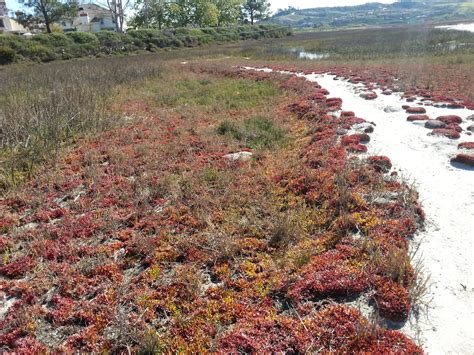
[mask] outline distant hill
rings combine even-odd
[[[401,0],[393,4],[370,3],[354,6],[301,9],[289,8],[285,10],[281,10],[272,17],[270,21],[280,24],[295,27],[312,27],[316,28],[372,26],[383,25],[418,24],[428,22],[470,21],[474,21],[474,2],[446,0]]]

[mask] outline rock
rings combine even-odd
[[[382,94],[385,95],[391,95],[392,93],[392,91],[387,89],[387,90],[382,91]]]
[[[393,112],[397,112],[401,110],[397,107],[393,106],[387,106],[384,108],[384,112],[389,113]]]
[[[436,119],[445,123],[449,125],[450,124],[458,124],[462,123],[462,121],[461,117],[454,115],[443,115],[445,116],[440,116],[436,118]]]
[[[373,126],[371,123],[367,122],[361,122],[363,123],[354,124],[352,128],[357,131],[362,132],[369,133],[373,132]],[[370,128],[372,128],[371,132],[365,132],[368,128],[370,131]]]
[[[467,117],[466,116],[466,120],[469,120],[474,121],[474,114],[472,115],[471,115]]]
[[[31,222],[17,228],[19,229],[17,230],[22,231],[26,231],[30,230],[35,229],[38,227],[38,223]]]
[[[441,128],[445,128],[447,126],[445,123],[438,120],[429,120],[425,122],[425,127],[431,129]]]
[[[457,163],[467,165],[471,167],[474,167],[474,154],[457,154],[456,157],[452,158],[451,161],[453,163]]]
[[[422,107],[408,107],[406,110],[407,113],[419,114],[423,114],[426,113],[426,109]]]
[[[374,127],[371,125],[369,126],[364,129],[364,133],[373,133],[374,131]]]
[[[416,99],[416,97],[409,97],[405,100],[408,102],[414,102]]]
[[[378,97],[376,93],[374,92],[364,92],[366,93],[362,93],[359,95],[360,97],[365,99],[366,100],[373,100],[377,98]]]
[[[466,128],[466,129],[471,132],[474,132],[474,125],[471,125]]]
[[[406,109],[405,110],[409,108],[411,106],[407,105],[402,105],[402,109]]]
[[[346,135],[348,132],[348,130],[343,128],[339,128],[336,130],[336,134],[339,135]]]
[[[449,103],[447,106],[447,108],[454,109],[461,109],[465,107],[463,104],[457,103]]]
[[[429,116],[425,115],[411,115],[407,117],[407,121],[413,122],[414,121],[424,121],[429,120]]]
[[[246,151],[242,151],[240,152],[232,153],[224,155],[224,158],[226,158],[232,161],[238,161],[238,160],[242,161],[246,161],[250,160],[253,154],[250,152]]]
[[[440,128],[438,129],[433,129],[431,133],[429,134],[432,135],[443,136],[452,139],[459,139],[460,137],[460,133],[452,129],[444,128]]]
[[[458,149],[474,149],[474,142],[463,142],[458,145]]]
[[[383,197],[378,197],[374,199],[373,202],[376,205],[386,205],[390,203],[391,203],[391,201]]]

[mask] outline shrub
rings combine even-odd
[[[69,37],[75,42],[73,43],[82,44],[91,44],[98,45],[99,43],[97,36],[91,33],[81,32],[70,32],[66,34]]]
[[[52,47],[67,47],[73,44],[73,40],[64,34],[60,33],[52,33],[50,34],[42,34],[34,36],[31,40],[35,42],[37,42],[45,46]]]
[[[99,41],[101,47],[101,51],[108,52],[113,52],[125,50],[133,50],[132,40],[128,36],[114,32],[110,31],[97,32],[96,36]]]
[[[131,30],[124,34],[107,31],[100,32],[95,34],[82,32],[39,34],[30,39],[18,36],[0,35],[0,46],[13,50],[16,55],[15,60],[23,59],[46,62],[57,59],[65,59],[93,55],[97,56],[121,52],[129,52],[137,50],[155,51],[159,48],[169,48],[194,47],[215,42],[219,43],[224,42],[267,37],[281,37],[287,34],[288,29],[273,25],[261,25],[255,26],[245,25],[243,26],[208,28],[180,28],[160,30],[154,29],[145,29]],[[2,59],[1,64],[10,64],[12,59]]]
[[[52,61],[58,58],[58,57],[51,49],[46,46],[39,44],[33,44],[29,50],[29,58],[35,60],[43,62],[47,62]]]
[[[16,54],[14,50],[8,47],[4,46],[0,46],[0,65],[9,64],[15,61],[16,57]]]

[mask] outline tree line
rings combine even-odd
[[[109,9],[115,24],[117,32],[122,32],[126,12],[134,9],[134,13],[129,23],[130,27],[145,28],[154,28],[158,29],[184,27],[212,27],[230,25],[240,23],[248,23],[253,24],[268,17],[270,13],[270,3],[266,0],[137,0],[133,3],[129,0],[105,0],[105,3],[97,3]],[[64,18],[76,17],[79,6],[78,0],[26,0],[24,4],[32,12],[27,14],[21,14],[17,20],[28,28],[42,23],[48,33],[52,33],[52,24]]]

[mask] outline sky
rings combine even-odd
[[[271,7],[272,12],[278,10],[276,9],[286,8],[289,6],[302,9],[305,8],[326,7],[335,6],[346,6],[357,5],[369,2],[392,3],[396,1],[392,0],[294,0],[290,1],[286,0],[269,0]],[[22,0],[6,0],[7,7],[10,11],[19,9],[22,7],[18,2]],[[86,0],[83,2],[87,2],[90,0]]]

